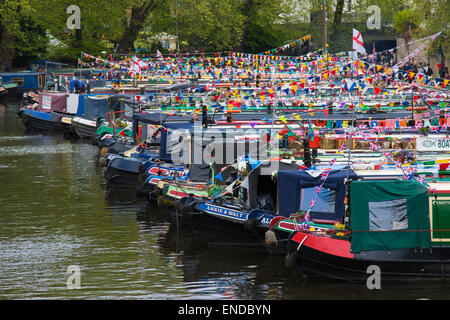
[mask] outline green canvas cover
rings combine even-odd
[[[350,190],[351,218],[352,233],[351,246],[351,251],[355,253],[363,251],[403,249],[404,248],[429,248],[431,244],[427,188],[414,180],[391,180],[387,181],[380,180],[376,181],[358,181],[352,182]]]

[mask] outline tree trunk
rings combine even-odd
[[[158,4],[156,0],[150,0],[145,2],[139,7],[135,7],[131,8],[130,21],[121,38],[118,43],[121,51],[126,53],[134,50],[134,42],[137,37],[139,32],[144,26],[145,21],[149,14],[155,9]]]
[[[241,52],[246,52],[246,43],[248,38],[249,26],[250,19],[252,10],[254,5],[254,0],[246,0],[244,5],[243,8],[243,13],[245,18],[242,36],[241,47]]]
[[[6,71],[10,71],[11,64],[14,57],[15,50],[8,45],[11,41],[15,41],[9,35],[6,29],[7,28],[0,28],[0,33],[1,37],[0,38],[0,43],[3,45],[0,45],[0,71],[2,72]]]
[[[332,38],[333,36],[333,41],[336,41],[338,36],[340,32],[339,28],[341,24],[342,20],[343,9],[345,4],[345,0],[337,0],[337,2],[334,15],[333,24],[333,31]]]

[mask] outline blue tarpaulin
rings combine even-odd
[[[109,111],[109,106],[108,97],[97,97],[85,96],[84,101],[84,117],[88,119],[95,120],[99,117],[105,117],[106,113],[110,112]]]
[[[297,212],[308,210],[310,201],[314,198],[317,193],[315,187],[320,186],[323,181],[320,175],[311,175],[304,170],[298,171],[288,171],[280,170],[278,173],[278,192],[279,214],[286,217]],[[343,218],[345,207],[344,201],[346,189],[344,182],[348,175],[350,179],[357,179],[357,175],[350,169],[343,169],[339,170],[331,170],[320,192],[316,204],[311,211],[311,218],[316,220],[339,221]]]

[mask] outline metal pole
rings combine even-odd
[[[352,147],[352,141],[353,133],[355,125],[355,108],[353,108],[353,118],[351,130],[350,134],[349,147],[348,165],[347,172],[347,181],[349,177],[350,166],[350,163]],[[358,106],[359,104],[359,98],[358,99]],[[357,96],[359,97],[359,95]],[[351,96],[350,97],[351,99]]]
[[[322,9],[323,13],[323,50],[326,50],[327,38],[327,34],[326,15],[327,17],[326,10],[326,5],[325,0],[323,0],[323,5]]]
[[[176,1],[175,14],[175,26],[176,30],[177,44],[177,53],[179,56],[180,52],[179,42],[178,25],[178,18],[177,14],[178,8],[178,0]]]
[[[439,71],[439,74],[442,79],[445,75],[444,76],[445,60],[445,56],[443,46],[443,34],[441,30],[440,41],[440,51],[441,63],[441,67]]]
[[[82,60],[83,52],[81,52],[80,59],[80,64],[79,62],[80,70],[80,79],[81,81],[82,73]]]
[[[48,90],[47,77],[47,69],[48,61],[46,61],[45,72],[45,89]]]

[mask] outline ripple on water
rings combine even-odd
[[[42,137],[42,135],[27,135],[29,136],[24,135],[22,136],[0,136],[0,143],[4,141],[17,141],[34,139]]]
[[[16,237],[0,241],[0,282],[2,285],[1,296],[4,298],[29,298],[46,292],[52,287],[59,287],[61,288],[66,286],[66,269],[69,265],[74,255],[74,251],[82,247],[86,242],[79,239],[65,235],[55,235],[51,236],[37,235],[31,238]]]
[[[71,153],[73,150],[71,144],[61,144],[57,145],[53,145],[33,146],[14,146],[0,147],[0,157],[13,156],[21,156],[33,154],[50,154],[67,153]]]

